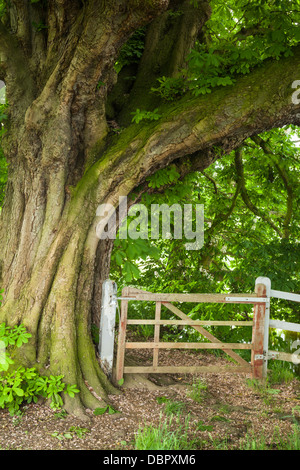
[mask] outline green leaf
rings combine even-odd
[[[94,411],[94,415],[96,415],[96,416],[104,414],[108,408],[108,404],[106,407],[100,408],[96,408]]]
[[[113,406],[108,405],[108,414],[110,415],[115,414],[120,412],[112,407]]]

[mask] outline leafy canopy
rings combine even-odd
[[[300,152],[296,142],[300,140],[300,133],[298,127],[292,126],[282,129],[274,129],[255,138],[246,140],[240,149],[224,156],[204,171],[191,173],[182,179],[173,165],[158,172],[148,179],[149,192],[144,194],[141,202],[149,209],[149,239],[125,240],[116,239],[112,257],[111,274],[121,290],[124,285],[131,285],[154,292],[253,292],[256,277],[265,276],[270,278],[274,289],[293,292],[300,292],[299,271],[300,260],[299,239],[300,215],[298,209],[300,201]],[[189,251],[183,246],[186,240],[166,239],[152,240],[150,232],[150,220],[151,204],[204,204],[205,229],[204,236],[205,243],[201,250]],[[243,305],[187,304],[180,307],[193,318],[204,319],[248,319],[252,312],[251,307]],[[298,323],[298,304],[273,299],[272,304],[272,317]],[[224,341],[250,340],[250,329],[242,328],[215,327],[211,330]],[[154,313],[152,305],[133,302],[130,306],[132,316],[140,318],[152,318]],[[185,339],[185,333],[173,327],[168,330],[178,334],[178,338]],[[152,327],[142,327],[145,334],[152,335]],[[191,336],[194,330],[187,330]],[[174,236],[174,223],[171,230]],[[241,182],[241,168],[243,177]]]

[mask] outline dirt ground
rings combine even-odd
[[[153,376],[149,382],[141,381],[137,376],[128,376],[122,388],[121,394],[110,396],[111,406],[119,412],[112,414],[107,413],[97,416],[87,409],[90,421],[85,423],[61,412],[55,412],[45,404],[33,404],[22,407],[22,416],[11,417],[6,410],[0,410],[0,450],[135,450],[134,439],[139,428],[148,425],[158,426],[160,422],[171,417],[166,412],[168,403],[174,403],[174,409],[180,412],[181,420],[189,415],[189,434],[196,450],[205,450],[222,449],[226,442],[226,449],[238,449],[240,441],[245,437],[246,433],[264,434],[271,450],[276,449],[274,442],[274,432],[279,440],[290,434],[296,422],[300,422],[300,383],[297,379],[290,383],[272,386],[273,391],[261,394],[247,383],[248,374],[212,374]],[[223,364],[228,363],[225,357],[217,358],[212,354],[195,353],[191,351],[172,351],[172,358],[169,351],[160,351],[160,359],[176,364],[194,365]],[[201,401],[197,402],[190,397],[192,383],[199,379],[207,386],[203,391]]]

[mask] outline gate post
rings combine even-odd
[[[125,346],[126,340],[127,316],[128,312],[128,300],[125,299],[128,297],[129,289],[128,287],[124,287],[122,291],[121,310],[119,329],[118,342],[117,356],[116,367],[116,382],[119,383],[123,379],[124,367],[125,352],[126,344]]]
[[[117,300],[116,298],[117,286],[115,282],[110,280],[104,280],[102,287],[102,292],[101,315],[100,321],[99,342],[99,347],[100,363],[103,370],[108,377],[111,378],[112,374],[114,351],[114,342],[115,324]]]
[[[257,277],[255,284],[255,292],[258,297],[266,297],[267,299],[266,303],[254,304],[252,339],[251,366],[252,364],[252,377],[258,379],[265,379],[267,375],[268,352],[269,330],[270,304],[270,298],[271,282],[269,278],[263,277]]]

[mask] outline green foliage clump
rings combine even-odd
[[[151,90],[154,94],[157,94],[163,98],[164,100],[171,101],[183,95],[185,91],[185,80],[182,76],[176,77],[168,77],[164,76],[157,79],[158,83],[158,87],[152,87]]]
[[[158,77],[158,86],[153,86],[151,91],[167,101],[176,99],[186,92],[190,92],[195,96],[211,93],[213,88],[233,84],[239,76],[247,74],[264,62],[269,59],[277,60],[281,57],[293,56],[293,47],[299,44],[300,38],[299,22],[300,18],[299,0],[284,1],[280,0],[255,0],[250,2],[246,0],[239,0],[232,2],[225,0],[212,0],[210,3],[212,11],[210,18],[204,26],[201,41],[197,40],[187,59],[186,69],[181,69],[176,77]],[[198,0],[192,0],[191,4],[197,9]]]
[[[37,402],[40,396],[51,401],[50,405],[52,409],[60,409],[64,403],[60,393],[64,392],[73,398],[79,391],[76,386],[67,384],[62,381],[63,375],[56,376],[50,375],[50,377],[40,375],[35,368],[18,367],[16,370],[8,371],[14,364],[13,359],[6,353],[9,348],[14,346],[18,348],[28,341],[31,335],[22,324],[17,326],[11,327],[7,326],[3,322],[0,326],[0,408],[7,408],[12,416],[17,413],[20,407],[24,402],[28,403]]]
[[[145,34],[145,28],[141,28],[134,33],[121,49],[118,59],[115,65],[115,69],[118,74],[124,66],[136,63],[138,63],[143,53],[144,48]]]
[[[153,111],[148,111],[144,110],[136,109],[136,111],[130,114],[132,114],[133,115],[132,120],[132,122],[138,123],[143,120],[154,121],[160,120],[159,119],[163,116],[158,113],[158,109],[156,109]]]
[[[180,175],[176,169],[176,167],[172,165],[168,167],[160,170],[155,173],[149,177],[147,179],[149,188],[158,188],[177,182],[180,176]]]

